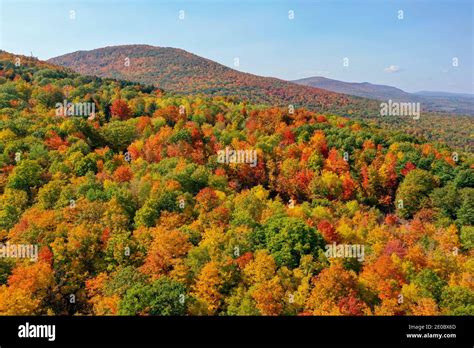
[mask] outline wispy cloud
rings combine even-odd
[[[391,73],[395,73],[400,71],[401,70],[399,66],[395,65],[391,65],[383,70],[386,72]]]

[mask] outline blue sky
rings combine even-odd
[[[159,46],[178,47],[228,66],[233,67],[234,58],[238,57],[240,62],[239,70],[265,76],[271,76],[289,80],[313,76],[321,76],[351,82],[368,82],[395,86],[410,92],[424,90],[474,93],[473,0],[409,0],[405,1],[377,0],[259,0],[199,0],[177,1],[115,0],[47,1],[1,0],[0,46],[6,51],[19,54],[32,54],[43,60],[69,52],[122,44],[147,44]],[[294,11],[294,19],[289,19],[289,10]],[[349,66],[342,65],[346,56],[349,60]],[[458,67],[453,66],[453,58],[458,58]],[[184,20],[179,18],[180,10],[184,10]],[[403,19],[398,18],[399,10],[403,10]],[[75,20],[69,17],[74,10]]]

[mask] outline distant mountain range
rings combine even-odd
[[[415,92],[414,94],[426,96],[441,97],[459,97],[474,98],[474,94],[462,93],[443,92],[441,91],[418,91],[420,92]]]
[[[158,47],[147,45],[123,45],[102,48],[86,51],[78,51],[49,59],[50,63],[70,68],[82,74],[132,81],[156,86],[167,91],[185,94],[200,94],[214,96],[233,96],[256,103],[284,106],[291,105],[298,107],[305,106],[321,112],[330,112],[342,114],[358,113],[368,117],[379,113],[379,100],[383,101],[420,102],[422,111],[438,112],[468,115],[474,115],[474,95],[439,92],[430,92],[408,93],[395,87],[366,83],[349,83],[321,77],[313,77],[292,81],[286,81],[276,78],[259,76],[239,71],[181,49],[168,47]]]
[[[167,47],[158,47],[146,45],[125,45],[96,49],[89,51],[78,51],[50,59],[50,63],[70,68],[82,74],[132,81],[152,85],[170,92],[174,92],[186,94],[201,94],[209,96],[233,96],[256,103],[280,106],[294,105],[296,107],[306,106],[321,112],[332,112],[342,114],[346,114],[355,109],[362,110],[370,109],[377,113],[378,108],[377,103],[367,100],[308,86],[301,85],[275,78],[259,76],[235,70],[215,62],[180,49]]]
[[[404,102],[420,102],[422,109],[427,111],[451,113],[469,115],[474,115],[474,95],[457,93],[423,91],[415,93],[409,93],[395,87],[383,85],[372,84],[367,82],[359,83],[344,82],[323,77],[311,77],[292,81],[292,82],[303,85],[315,87],[339,93],[343,93],[349,95],[385,101],[390,100]]]

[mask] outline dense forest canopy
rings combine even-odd
[[[0,314],[143,315],[474,315],[474,178],[472,154],[440,143],[426,141],[402,130],[398,132],[346,117],[301,108],[275,107],[251,103],[234,97],[179,95],[141,84],[86,76],[31,58],[0,52],[0,244],[5,245],[33,245],[39,247],[36,260],[0,257]],[[57,114],[58,105],[92,103],[95,111],[86,115]],[[256,166],[229,154],[229,150],[257,153]],[[219,151],[227,151],[225,161],[218,160]],[[351,258],[344,254],[348,250],[358,254]],[[467,136],[457,140],[467,142]]]

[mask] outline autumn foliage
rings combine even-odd
[[[22,66],[15,66],[14,57],[0,51],[0,238],[3,243],[38,246],[38,258],[0,257],[0,315],[473,315],[474,178],[472,154],[418,137],[373,126],[342,114],[326,113],[315,104],[308,108],[255,104],[232,97],[175,95],[164,90],[129,82],[88,77],[25,57]],[[54,116],[54,104],[66,91],[82,100],[93,101],[97,107],[95,118]],[[328,255],[328,246],[362,246],[363,255]],[[283,92],[282,98],[293,100],[295,106],[309,98],[299,94],[305,87]],[[322,102],[350,103],[349,99],[323,94]],[[236,150],[236,155],[219,161],[218,153],[226,148]],[[248,161],[249,151],[255,151],[257,162]]]

